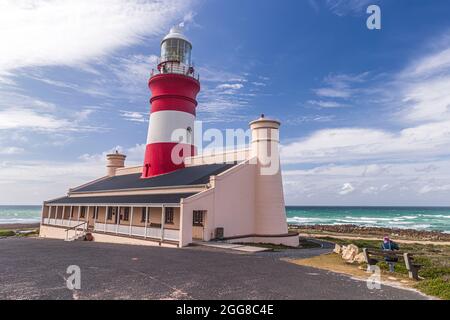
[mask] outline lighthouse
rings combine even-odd
[[[149,87],[152,94],[150,101],[151,106],[149,126],[145,156],[141,178],[145,179],[175,171],[184,168],[184,158],[196,155],[196,149],[194,143],[194,126],[197,103],[196,97],[200,90],[200,83],[191,61],[192,44],[182,32],[181,27],[173,27],[168,35],[164,37],[161,43],[161,56],[158,62],[157,70],[151,77],[149,81]]]
[[[223,154],[213,153],[196,154],[194,128],[200,83],[191,61],[192,44],[183,34],[180,28],[174,26],[161,42],[161,56],[149,81],[151,107],[147,143],[143,166],[125,167],[126,155],[117,152],[107,155],[105,176],[69,190],[65,196],[44,202],[39,236],[73,241],[91,235],[90,239],[100,242],[175,247],[184,247],[194,243],[218,240],[230,243],[263,243],[299,247],[299,233],[289,232],[287,224],[279,152],[280,121],[263,116],[250,123],[251,142],[245,149],[227,150]]]

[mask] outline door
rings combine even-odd
[[[90,230],[94,230],[95,226],[95,223],[97,215],[97,207],[88,207],[87,211],[88,223],[88,227]]]
[[[196,210],[194,211],[193,212],[193,223],[192,236],[193,240],[204,240],[205,224],[206,211]]]

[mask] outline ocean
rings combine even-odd
[[[398,228],[434,231],[442,231],[450,234],[450,208],[429,207],[431,208],[418,207],[316,207],[287,206],[287,221],[292,224],[305,225],[313,225],[317,224],[326,225],[338,225],[351,224],[365,226]],[[19,223],[34,223],[40,221],[41,206],[0,206],[0,224]]]
[[[17,205],[13,206],[4,206],[0,205],[0,224],[20,224],[35,223],[40,221],[41,210],[41,206],[21,206]]]
[[[426,231],[440,231],[450,233],[450,207],[443,208],[433,207],[426,208],[424,207],[300,207],[288,206],[287,211],[288,223],[302,225],[355,225],[375,227],[380,227],[421,230]]]

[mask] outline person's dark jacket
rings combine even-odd
[[[399,250],[399,245],[392,241],[388,241],[390,242],[384,243],[384,241],[381,247],[383,251],[392,251]],[[396,257],[385,257],[385,261],[388,262],[398,262],[398,258]]]

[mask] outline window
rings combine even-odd
[[[174,222],[174,208],[165,208],[165,223],[168,224],[173,224]]]
[[[86,207],[81,207],[80,218],[85,218],[86,211]]]
[[[204,215],[205,211],[201,211],[195,210],[197,211],[193,211],[193,226],[199,226],[203,227],[203,225]]]
[[[187,131],[186,142],[186,144],[190,144],[194,143],[192,141],[192,128],[190,127],[188,127],[186,131]]]
[[[99,207],[94,207],[94,216],[93,214],[94,219],[98,219],[99,215]]]
[[[108,210],[107,219],[109,220],[113,220],[113,215],[116,215],[117,211],[117,208],[115,207],[109,207]]]
[[[125,221],[129,221],[130,208],[129,207],[125,207],[124,210],[124,215],[123,220]]]
[[[192,49],[191,45],[187,42],[181,39],[168,39],[163,42],[161,50],[161,56],[163,62],[172,61],[180,62],[186,65],[191,65],[191,53]]]
[[[141,217],[141,223],[145,223],[145,220],[147,212],[148,210],[147,222],[151,221],[150,220],[150,210],[147,208],[142,208]]]

